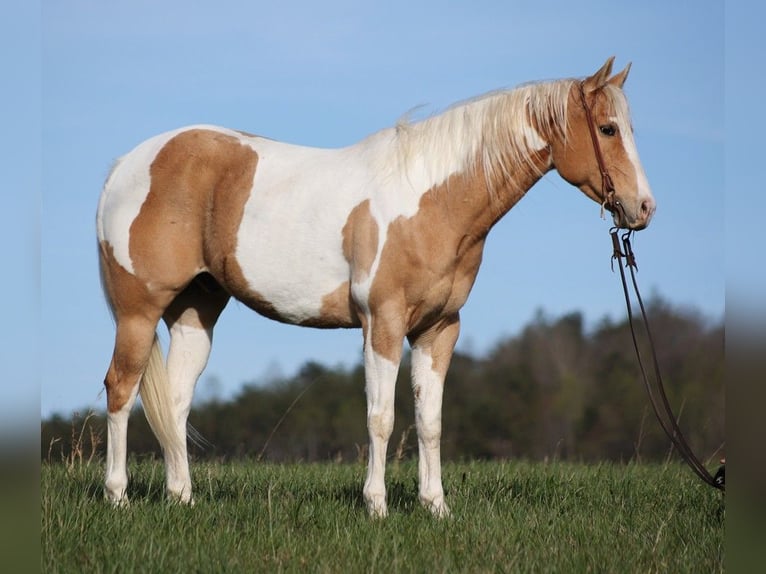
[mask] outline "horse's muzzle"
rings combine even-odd
[[[638,204],[635,210],[626,210],[624,205],[619,199],[615,201],[613,206],[607,206],[607,209],[612,213],[614,225],[619,228],[637,231],[646,228],[649,224],[654,214],[656,207],[654,200],[650,198],[642,201]]]

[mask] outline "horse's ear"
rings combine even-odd
[[[624,85],[631,67],[631,63],[628,63],[626,67],[620,72],[608,80],[609,84],[621,89]]]
[[[603,87],[607,82],[611,73],[612,67],[614,60],[614,55],[613,57],[608,58],[602,67],[594,74],[583,81],[583,86],[586,92],[590,92]]]

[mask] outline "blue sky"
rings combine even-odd
[[[22,236],[21,267],[30,284],[8,309],[9,320],[20,327],[13,355],[39,378],[40,414],[105,407],[101,384],[111,355],[113,326],[99,287],[93,217],[101,186],[113,161],[144,139],[165,130],[193,123],[214,123],[300,144],[327,147],[347,145],[391,124],[410,109],[421,106],[416,115],[435,113],[457,100],[531,80],[588,75],[613,54],[620,69],[630,60],[634,64],[626,86],[641,158],[659,206],[652,226],[635,238],[641,288],[719,321],[724,311],[726,272],[739,274],[737,262],[726,258],[725,228],[737,225],[723,215],[729,157],[725,147],[725,81],[738,74],[726,56],[723,2],[551,2],[525,7],[516,2],[298,2],[260,3],[241,1],[192,2],[136,0],[129,2],[42,2],[42,9],[21,8],[17,22],[29,21],[35,32],[25,35],[10,25],[10,38],[25,42],[10,73],[33,88],[28,96],[12,94],[18,114],[8,118],[13,127],[32,125],[42,138],[30,138],[31,160],[6,141],[3,150],[22,174],[12,182],[18,189],[41,189],[41,194],[10,193],[23,216],[10,224],[13,237]],[[600,219],[598,207],[552,173],[539,182],[490,234],[478,281],[464,310],[460,348],[483,354],[502,336],[514,334],[542,308],[549,316],[580,310],[592,326],[606,315],[619,320],[624,315],[618,278],[610,270],[609,223]],[[263,319],[237,303],[230,303],[219,322],[213,353],[198,392],[205,393],[217,377],[224,397],[268,373],[291,374],[307,360],[350,365],[360,360],[360,331],[321,331],[285,326]],[[11,360],[6,377],[30,377]]]

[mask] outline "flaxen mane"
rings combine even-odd
[[[553,137],[564,137],[566,132],[567,100],[573,80],[560,80],[548,82],[532,83],[509,90],[495,91],[455,105],[440,114],[415,123],[400,121],[395,127],[396,142],[399,161],[409,169],[424,169],[433,181],[445,180],[450,174],[480,166],[488,182],[509,179],[508,165],[525,163],[533,167],[532,157]],[[533,123],[541,128],[541,133],[532,127]]]

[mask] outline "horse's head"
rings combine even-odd
[[[622,72],[610,77],[614,58],[610,58],[596,73],[580,82],[574,82],[568,96],[566,138],[550,143],[554,166],[565,180],[581,189],[587,196],[601,204],[612,213],[615,225],[636,230],[645,228],[649,223],[655,210],[655,203],[635,146],[627,101],[622,89],[630,68],[629,64]],[[609,179],[614,189],[613,196],[609,190]]]

